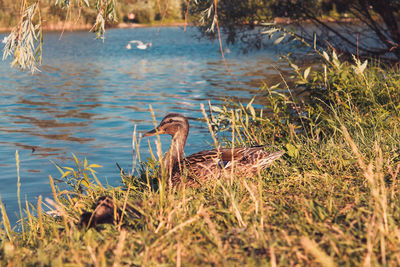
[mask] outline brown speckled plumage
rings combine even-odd
[[[95,227],[99,224],[111,224],[120,220],[121,214],[121,210],[115,207],[114,203],[112,199],[108,197],[103,196],[99,198],[98,197],[97,202],[94,206],[94,212],[86,212],[81,215],[80,226],[88,228]],[[115,214],[113,213],[115,209]]]
[[[269,152],[263,150],[264,146],[252,147],[248,147],[216,149],[202,151],[183,158],[184,149],[189,131],[189,124],[187,119],[181,114],[173,113],[167,115],[155,129],[144,134],[145,137],[160,134],[168,134],[172,136],[171,146],[168,152],[164,156],[162,165],[171,181],[174,186],[180,184],[184,178],[187,186],[197,186],[210,179],[217,179],[224,176],[231,175],[233,167],[234,173],[240,175],[251,176],[255,175],[258,171],[270,166],[272,162],[283,155],[283,151]]]
[[[115,224],[120,222],[122,215],[122,210],[112,198],[107,196],[102,196],[97,199],[96,204],[94,204],[92,208],[94,210],[91,212],[86,212],[81,215],[79,225],[81,227],[87,228],[96,227],[101,224]],[[125,207],[125,213],[133,218],[140,218],[141,214],[137,209],[128,203],[127,203]],[[140,206],[140,203],[135,203],[134,202],[135,206]]]

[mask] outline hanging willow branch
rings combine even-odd
[[[96,21],[91,30],[92,31],[96,33],[97,38],[100,38],[104,40],[105,29],[105,25],[107,21],[116,21],[116,16],[115,1],[113,0],[97,0],[96,6],[97,12],[98,13],[96,19]]]
[[[5,40],[5,45],[3,51],[3,60],[10,56],[15,56],[11,64],[11,65],[25,70],[29,69],[33,73],[38,70],[37,66],[42,62],[42,51],[43,37],[40,10],[40,2],[38,1],[30,5],[24,0],[23,0],[21,8],[21,16],[20,21]]]
[[[29,70],[33,73],[39,70],[38,67],[42,62],[43,31],[41,14],[40,9],[40,0],[21,0],[21,4],[20,19],[18,25],[14,27],[10,34],[4,39],[3,60],[7,59],[9,57],[13,57],[11,64],[13,67],[17,67],[23,70]],[[91,30],[96,34],[97,38],[104,39],[105,29],[106,23],[116,21],[116,9],[115,0],[96,0],[92,8],[96,9],[97,15],[96,20]],[[90,9],[89,0],[54,0],[54,4],[65,7],[67,14],[71,11],[71,5],[75,4],[79,7],[85,5]]]

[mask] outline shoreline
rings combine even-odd
[[[46,32],[68,31],[72,32],[77,31],[89,31],[94,26],[91,24],[86,24],[66,23],[61,22],[59,23],[43,26],[43,31]],[[185,22],[172,22],[170,23],[156,23],[150,24],[128,23],[120,23],[113,25],[108,25],[105,29],[124,29],[135,28],[158,27],[185,27]],[[0,27],[0,33],[8,33],[12,31],[13,27]],[[186,26],[193,26],[192,24],[186,23]]]
[[[187,27],[194,26],[192,23],[187,23],[183,21],[179,21],[177,22],[157,22],[145,24],[135,23],[129,23],[123,22],[116,24],[106,26],[106,29],[124,29],[135,28],[158,27],[184,27],[186,25]],[[69,22],[60,22],[43,26],[43,32],[54,32],[67,31],[71,32],[76,31],[89,31],[94,26],[91,24],[80,24]],[[343,23],[359,23],[360,21],[354,18],[344,18],[340,19],[320,19],[323,21],[331,23],[336,23],[334,22]],[[294,21],[289,18],[283,17],[276,17],[273,21],[275,24],[286,25],[292,24]],[[0,27],[0,33],[9,33],[15,27]],[[303,21],[306,23],[312,23],[309,21]],[[254,26],[258,26],[256,23]]]

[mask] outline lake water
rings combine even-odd
[[[185,153],[189,154],[210,147],[211,139],[205,124],[195,119],[202,118],[200,103],[207,105],[209,100],[216,105],[222,103],[225,97],[233,97],[245,103],[253,96],[263,81],[276,72],[278,54],[275,49],[252,51],[246,54],[240,53],[239,47],[230,47],[230,53],[225,54],[233,76],[229,74],[221,58],[218,43],[195,38],[196,30],[190,27],[186,33],[179,27],[162,28],[112,29],[107,31],[104,43],[94,39],[94,34],[85,32],[64,33],[60,41],[60,33],[45,33],[44,58],[41,72],[34,75],[9,68],[9,62],[0,62],[0,194],[11,220],[15,222],[17,210],[17,170],[15,162],[15,151],[19,150],[22,201],[36,202],[39,195],[44,197],[51,196],[48,175],[57,178],[61,176],[51,160],[62,166],[73,166],[71,152],[81,159],[85,157],[91,162],[104,166],[97,171],[101,181],[114,185],[120,185],[119,171],[115,165],[116,161],[125,169],[130,169],[132,165],[131,137],[134,125],[141,131],[153,129],[153,123],[149,105],[153,108],[158,122],[168,112],[178,112],[190,117],[191,129]],[[152,47],[146,50],[138,50],[133,45],[131,51],[124,48],[130,39],[153,43]],[[144,159],[149,155],[147,141],[141,141],[141,155]],[[169,148],[169,136],[161,138],[164,152]],[[1,41],[5,34],[0,34]]]

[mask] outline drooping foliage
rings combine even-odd
[[[198,0],[193,6],[191,11],[194,16],[200,16],[199,23],[205,34],[212,37],[216,36],[214,29],[218,18],[219,25],[227,35],[227,42],[233,42],[239,40],[243,40],[250,44],[260,47],[263,41],[260,31],[254,31],[255,25],[265,25],[274,21],[281,22],[290,22],[294,32],[310,42],[314,41],[322,47],[333,46],[343,52],[358,53],[368,56],[380,56],[400,59],[400,0],[353,0],[349,1],[337,0],[286,0],[282,1],[272,0],[265,1],[257,0],[236,1],[226,0],[215,1],[209,0]],[[283,16],[286,19],[275,19]]]

